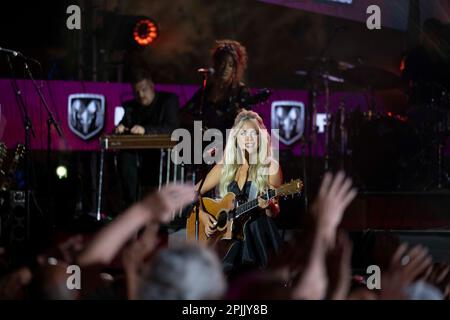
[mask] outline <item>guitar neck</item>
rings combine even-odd
[[[283,196],[287,196],[297,194],[301,192],[303,185],[302,181],[299,179],[294,180],[290,180],[292,181],[286,184],[285,184],[274,190],[274,189],[269,190],[261,197],[265,200],[268,201],[280,195]],[[259,205],[257,198],[239,206],[234,210],[234,214],[230,211],[230,216],[235,219],[239,218],[246,213],[254,209]]]
[[[256,198],[237,207],[236,210],[234,218],[236,219],[240,217],[246,213],[254,209],[259,206],[258,199],[259,198]],[[266,201],[273,199],[277,194],[276,190],[269,190],[263,197]]]

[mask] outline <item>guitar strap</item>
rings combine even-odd
[[[201,190],[203,186],[206,179],[206,175],[201,181],[197,194],[198,198],[198,201],[196,210],[200,209],[198,207],[200,206],[207,212],[203,202],[203,195],[201,194]]]
[[[252,181],[251,180],[250,187],[247,202],[256,199],[258,196],[258,191],[256,187],[256,184]],[[246,179],[244,185],[244,192],[248,181],[249,175],[249,169],[247,172]]]
[[[249,201],[256,199],[258,196],[258,191],[255,183],[251,182],[249,193],[248,200]]]

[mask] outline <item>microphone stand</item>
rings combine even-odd
[[[328,80],[329,74],[329,61],[327,61],[327,64],[325,70],[325,77],[322,77],[324,82],[323,82],[325,93],[325,109],[326,117],[324,129],[325,139],[325,161],[324,168],[325,166],[325,171],[329,171],[330,161],[330,95],[329,78]]]
[[[25,59],[24,63],[25,69],[39,97],[47,112],[48,117],[46,122],[47,124],[47,158],[48,178],[48,207],[50,219],[51,227],[54,228],[54,223],[53,210],[51,210],[51,157],[51,129],[53,125],[57,133],[60,138],[62,137],[62,131],[60,126],[58,122],[56,121],[54,116],[48,105],[46,100],[40,88],[36,82],[30,69]]]
[[[200,102],[201,103],[197,104],[196,113],[195,111],[196,116],[200,116],[200,118],[203,114],[203,109],[205,104],[206,94],[206,89],[208,81],[208,73],[206,72],[202,72],[203,78],[202,82],[201,95]]]
[[[198,200],[195,207],[195,238],[198,243],[199,241],[199,223],[200,205],[203,205],[203,200],[201,194],[201,190],[203,186],[206,179],[206,175],[205,174],[201,181],[198,191]]]
[[[306,128],[308,133],[309,133],[309,137],[307,142],[309,155],[308,160],[309,163],[308,168],[309,175],[312,176],[312,151],[313,147],[312,144],[316,142],[317,132],[316,118],[317,110],[317,94],[316,75],[315,71],[324,60],[336,36],[343,28],[335,28],[332,35],[325,46],[320,53],[320,54],[311,66],[308,71],[308,77],[311,84],[309,88],[309,104],[310,106],[308,114],[309,120],[308,118],[307,124],[310,128]],[[328,159],[325,159],[326,167],[328,166]],[[328,127],[328,113],[326,126]],[[326,157],[328,157],[328,151],[326,151]],[[328,105],[326,108],[328,109]]]
[[[27,108],[25,103],[23,99],[22,93],[17,83],[16,76],[14,71],[14,67],[8,54],[7,56],[7,60],[10,71],[11,72],[12,80],[11,82],[16,96],[16,100],[22,115],[25,133],[24,134],[25,143],[24,162],[25,169],[24,180],[25,201],[26,217],[26,240],[30,240],[30,201],[29,197],[30,185],[30,153],[30,132],[33,138],[36,137],[32,122],[29,116]]]
[[[202,72],[203,77],[201,91],[200,103],[197,104],[195,113],[195,117],[199,117],[202,122],[202,132],[204,127],[203,122],[203,111],[205,103],[206,95],[206,90],[208,82],[208,72]],[[195,238],[198,243],[199,239],[199,217],[200,205],[204,203],[202,203],[201,190],[205,181],[206,175],[201,169],[200,172],[203,177],[200,184],[198,191],[199,195],[199,200],[196,206],[195,213]],[[202,154],[203,156],[203,151]]]

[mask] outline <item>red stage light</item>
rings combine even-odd
[[[401,72],[403,72],[405,70],[406,66],[406,57],[402,57],[401,61],[400,62],[400,67],[399,67]]]
[[[137,21],[134,27],[133,32],[133,37],[136,43],[141,46],[146,46],[150,44],[155,41],[155,40],[158,36],[158,29],[155,23],[151,20],[147,18],[145,19],[141,19]]]

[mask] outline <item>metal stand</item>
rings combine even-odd
[[[339,113],[340,117],[338,121],[339,125],[340,138],[339,145],[340,169],[346,171],[347,167],[346,166],[346,162],[348,143],[348,133],[346,129],[346,114],[344,104],[342,101],[339,108]]]
[[[104,156],[105,152],[104,148],[101,149],[100,162],[99,178],[98,187],[98,195],[97,204],[96,217],[97,221],[101,221],[101,213],[102,195],[103,183],[104,163]]]
[[[25,170],[25,174],[24,179],[25,183],[24,187],[25,195],[26,223],[26,239],[29,240],[30,238],[30,202],[29,191],[31,190],[30,185],[30,163],[31,165],[30,156],[30,132],[34,139],[35,138],[35,134],[30,117],[22,96],[21,91],[17,83],[16,79],[13,65],[8,54],[7,58],[8,66],[9,66],[12,78],[12,85],[16,95],[16,100],[22,115],[25,133],[24,132],[25,148],[24,160]]]
[[[323,77],[325,93],[325,111],[326,117],[324,129],[325,139],[325,151],[324,168],[327,172],[330,168],[330,163],[329,165],[330,157],[330,136],[329,132],[330,122],[330,94],[329,83],[328,76],[329,78],[328,70],[328,66],[327,66],[325,74],[325,76]]]
[[[171,174],[170,165],[170,149],[166,149],[167,160],[166,167],[166,185],[169,185],[170,181],[170,172]]]
[[[201,194],[201,190],[203,186],[206,179],[206,175],[201,181],[198,191],[199,196],[199,200],[195,207],[196,208],[195,213],[195,238],[198,243],[199,241],[199,218],[200,206],[202,202]]]
[[[104,163],[105,151],[106,149],[104,145],[101,146],[100,161],[99,175],[98,184],[97,205],[96,214],[96,218],[99,222],[101,219],[102,196],[103,190],[104,168]],[[170,182],[171,170],[170,149],[168,148],[166,149],[161,149],[160,157],[159,172],[159,183],[158,190],[161,190],[163,183],[163,171],[165,158],[167,155],[166,172],[166,179],[165,183],[167,186]],[[175,181],[177,173],[176,165],[174,162],[174,180]],[[184,178],[184,166],[182,166],[182,174]]]
[[[437,175],[438,173],[437,182],[437,187],[438,189],[442,189],[443,187],[443,181],[442,177],[443,173],[442,166],[443,151],[443,147],[442,143],[439,143],[438,148],[438,160],[437,158],[438,164],[437,163],[438,169]]]
[[[42,92],[40,87],[38,86],[28,65],[26,61],[24,63],[25,69],[37,93],[38,93],[39,97],[47,112],[47,156],[48,192],[48,213],[50,218],[51,226],[54,229],[54,221],[53,212],[51,206],[51,195],[50,197],[51,191],[51,131],[52,125],[55,129],[59,137],[62,137],[62,131],[58,122],[56,121],[54,116],[50,109]]]
[[[208,73],[204,71],[203,76],[202,85],[201,98],[200,102],[197,106],[196,111],[196,116],[202,117],[203,111],[205,103],[206,95],[206,90],[208,82]],[[194,207],[196,208],[195,213],[195,238],[198,243],[199,241],[199,215],[201,200],[200,192],[203,186],[205,179],[206,175],[203,175],[204,177],[201,181],[198,191],[199,196],[199,200],[196,206]],[[193,181],[195,185],[196,168],[194,168],[194,179]],[[206,128],[205,127],[202,122],[202,128]]]
[[[329,93],[328,74],[323,75],[320,69],[321,64],[327,61],[327,54],[337,34],[343,29],[338,27],[334,29],[334,30],[330,38],[316,60],[311,66],[307,73],[311,86],[309,89],[309,110],[308,114],[309,118],[307,122],[309,126],[306,131],[309,136],[307,140],[309,154],[308,159],[308,174],[312,177],[313,170],[312,165],[313,167],[312,154],[313,144],[316,144],[318,128],[316,124],[317,106],[317,95],[318,91],[317,86],[317,76],[320,76],[325,83],[326,104],[325,108],[327,113],[326,116],[326,125],[325,132],[327,141],[325,159],[325,165],[324,167],[325,171],[329,170],[329,156],[328,147],[329,137],[327,132],[329,125]],[[318,69],[320,73],[316,73]],[[304,185],[307,189],[306,183]]]
[[[160,152],[160,157],[159,174],[159,183],[158,190],[160,191],[162,187],[162,182],[163,176],[162,178],[163,166],[165,153],[163,149],[161,149]]]
[[[448,136],[447,134],[443,135],[442,133],[438,132],[437,134],[438,136],[437,140],[438,138],[436,149],[436,158],[437,156],[436,163],[436,175],[437,173],[436,182],[436,189],[441,190],[448,187],[450,181],[449,177],[447,173],[444,169],[444,147],[445,147]]]
[[[304,209],[305,215],[308,211],[309,201],[308,197],[309,187],[308,182],[309,184],[309,182],[307,178],[308,177],[307,172],[307,165],[306,148],[307,144],[306,144],[304,139],[302,138],[301,144],[302,152],[302,162],[303,170],[302,168],[303,181],[304,189],[303,187],[304,203]],[[299,221],[300,225],[301,221]]]

